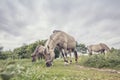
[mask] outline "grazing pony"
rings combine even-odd
[[[100,43],[98,44],[87,46],[88,51],[91,56],[92,54],[92,52],[97,52],[104,53],[104,55],[106,50],[107,52],[111,50],[109,48],[106,44],[102,43]]]
[[[51,34],[45,45],[44,56],[45,56],[46,66],[49,67],[52,65],[53,60],[55,56],[54,50],[56,46],[57,47],[58,47],[60,52],[61,52],[64,59],[64,62],[68,63],[67,55],[69,52],[70,56],[70,64],[72,61],[71,56],[71,52],[74,52],[75,58],[76,63],[78,58],[78,57],[76,49],[76,42],[74,38],[68,34],[62,31],[58,30],[54,30],[52,36]]]
[[[36,61],[36,57],[39,59],[41,59],[45,56],[43,54],[44,50],[44,46],[40,45],[38,45],[34,51],[31,56],[32,58],[32,62]]]

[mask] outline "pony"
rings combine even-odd
[[[48,67],[52,66],[52,63],[54,59],[55,55],[54,51],[55,47],[58,47],[60,52],[61,52],[64,59],[64,62],[67,63],[68,63],[67,55],[69,52],[70,58],[70,64],[72,61],[71,56],[71,52],[74,52],[75,58],[76,63],[77,63],[78,57],[77,51],[76,48],[76,42],[74,38],[68,34],[62,31],[58,30],[54,30],[53,33],[54,34],[51,34],[45,45],[44,53],[46,64],[47,68]]]
[[[32,59],[32,62],[35,62],[36,60],[36,56],[38,59],[42,59],[44,56],[43,51],[44,53],[44,49],[45,47],[41,45],[38,45],[34,51],[31,55]]]
[[[111,50],[110,49],[107,45],[103,43],[98,43],[100,44],[91,45],[87,46],[87,49],[90,55],[92,55],[92,52],[97,52],[104,53],[104,55],[106,50],[107,52]]]

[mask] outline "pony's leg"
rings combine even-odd
[[[69,51],[70,57],[70,65],[72,62],[71,51],[72,50]]]
[[[104,50],[102,52],[105,56],[105,50]]]
[[[72,63],[72,58],[71,54],[72,50],[70,49],[69,48],[68,53],[70,57],[69,56],[70,64]]]
[[[74,52],[76,64],[78,61],[78,55],[76,50]]]
[[[60,50],[59,58],[62,58],[64,56],[62,51]]]
[[[106,55],[105,54],[105,50],[102,50],[99,52],[98,53]]]
[[[41,53],[40,57],[42,61],[42,59],[43,57]]]
[[[59,58],[62,58],[64,56],[61,48],[57,47],[60,52],[59,54]]]
[[[65,51],[65,58],[67,63],[68,63],[68,59],[67,55],[68,53],[66,49]]]
[[[67,62],[68,64],[67,56],[66,58],[67,54],[66,52],[63,48],[61,52],[62,52],[63,59],[64,57],[64,62]]]
[[[67,56],[67,44],[66,41],[63,45],[64,54],[65,56],[64,57],[64,61],[68,63]]]
[[[92,52],[90,52],[89,55],[92,55]]]
[[[91,57],[92,53],[92,50],[89,50],[89,54]]]

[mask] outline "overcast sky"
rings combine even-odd
[[[101,42],[106,44],[111,47],[120,48],[120,0],[0,0],[0,46],[4,46],[4,50],[13,49],[20,46],[24,43],[29,44],[38,40],[47,39],[52,33],[52,31],[56,29],[58,30],[62,30],[68,33],[73,36],[79,43],[83,43],[87,45],[99,43]]]

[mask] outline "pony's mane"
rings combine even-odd
[[[53,33],[59,32],[63,32],[59,30],[54,30]]]
[[[53,37],[53,36],[57,35],[55,33],[59,32],[63,32],[59,30],[55,30],[54,29],[53,34],[52,33],[46,42],[45,47],[47,47],[50,41]]]

